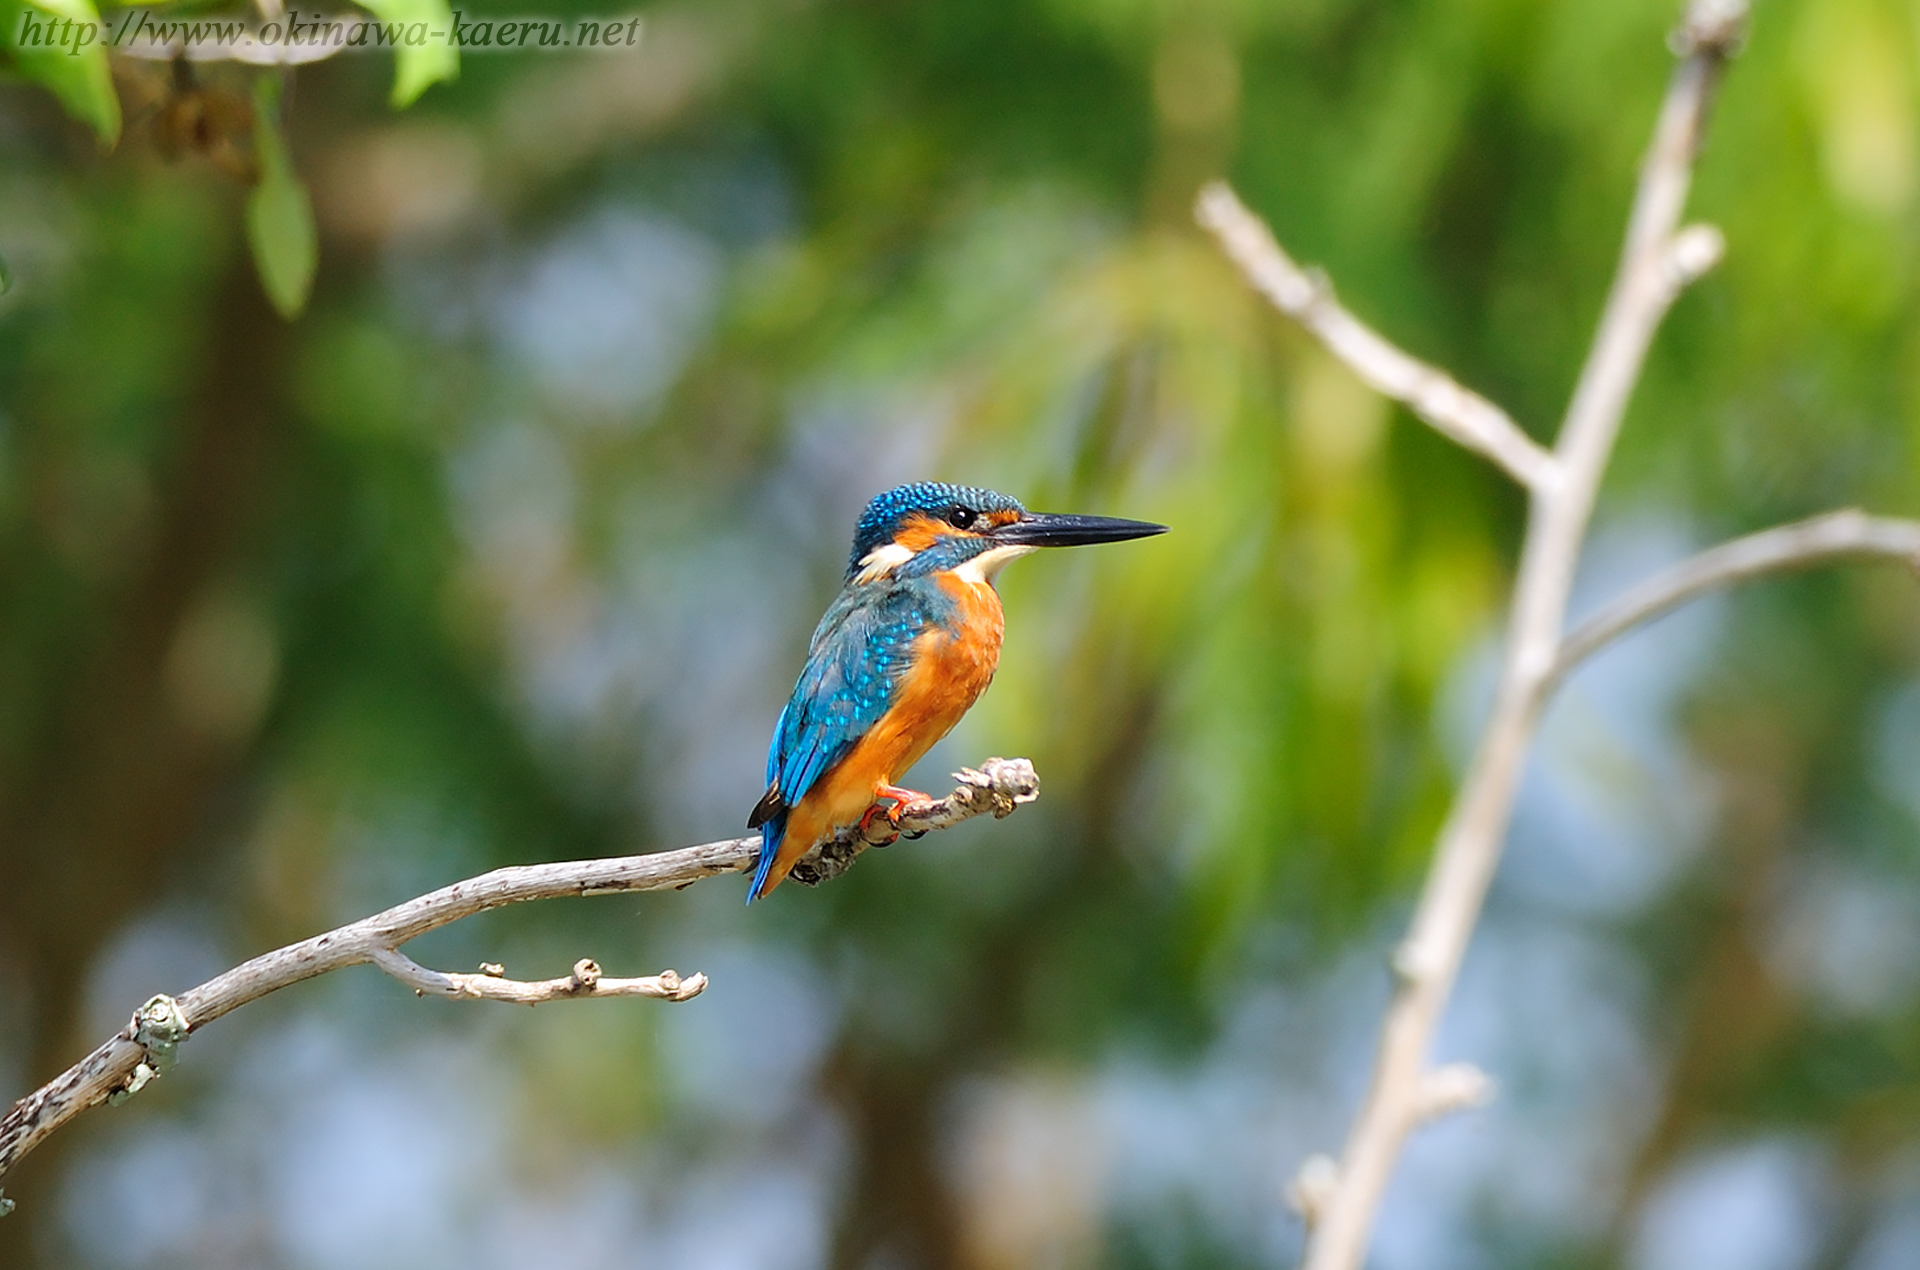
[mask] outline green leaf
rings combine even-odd
[[[11,289],[13,282],[11,272],[4,255],[0,255],[0,295],[4,295]]]
[[[247,218],[249,242],[263,289],[276,310],[289,321],[299,315],[309,298],[317,262],[317,234],[309,195],[292,167],[279,121],[280,86],[277,77],[265,76],[258,83],[255,96],[255,139],[261,177],[248,198]]]
[[[393,106],[401,109],[411,104],[433,83],[458,77],[459,52],[451,37],[454,19],[449,0],[357,0],[362,6],[391,28],[396,55],[395,79],[390,99]]]
[[[21,75],[52,92],[69,114],[92,127],[105,147],[116,143],[121,129],[120,105],[113,87],[106,50],[98,29],[98,12],[92,0],[0,0],[0,47],[5,47]]]

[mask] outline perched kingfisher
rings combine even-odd
[[[873,498],[857,522],[844,585],[812,636],[807,661],[775,730],[768,757],[766,790],[747,822],[762,832],[762,843],[748,904],[780,884],[795,862],[817,844],[881,811],[897,826],[900,807],[928,797],[895,784],[972,706],[994,675],[1003,636],[1003,613],[992,579],[1008,561],[1043,547],[1122,541],[1166,532],[1163,525],[1114,518],[1029,512],[1012,497],[979,488],[925,482],[901,486]]]

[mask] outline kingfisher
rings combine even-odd
[[[1123,541],[1166,532],[1164,525],[1109,517],[1029,512],[1017,499],[990,490],[933,482],[903,485],[873,498],[857,522],[842,589],[812,635],[805,666],[774,730],[767,763],[767,789],[748,819],[763,837],[748,904],[775,888],[804,854],[839,831],[883,814],[897,828],[901,808],[929,797],[894,784],[972,707],[995,673],[1003,636],[1003,611],[992,581],[1005,563],[1041,548]]]

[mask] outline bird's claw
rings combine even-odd
[[[927,795],[913,790],[896,787],[887,787],[876,791],[875,800],[863,815],[857,828],[862,837],[869,835],[874,828],[876,819],[884,819],[887,827],[896,838],[903,836],[913,839],[924,835],[925,830],[907,832],[902,827],[902,821],[909,811],[922,811],[933,806],[935,801]]]

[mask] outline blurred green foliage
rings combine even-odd
[[[107,52],[99,35],[100,14],[92,0],[55,0],[51,3],[11,0],[0,16],[0,47],[6,50],[10,67],[25,79],[45,87],[74,118],[92,127],[104,146],[112,146],[120,137],[122,122],[119,100],[113,88]]]
[[[1668,70],[1669,0],[806,2],[652,4],[639,49],[436,63],[345,57],[298,70],[285,112],[266,93],[237,165],[210,139],[170,158],[165,125],[183,90],[163,65],[9,53],[28,87],[0,94],[0,247],[16,278],[0,302],[0,895],[0,1065],[15,1092],[64,1065],[192,958],[110,973],[155,921],[195,931],[218,966],[495,863],[665,847],[732,834],[755,797],[763,744],[868,495],[921,475],[996,485],[1035,506],[1164,520],[1164,540],[1021,562],[1003,577],[1010,639],[996,687],[921,775],[997,752],[1033,757],[1047,796],[1021,816],[877,854],[817,893],[788,887],[747,915],[727,880],[649,902],[496,915],[427,940],[421,958],[547,974],[594,954],[614,973],[707,969],[716,986],[692,1005],[430,1015],[373,977],[260,1006],[204,1035],[163,1085],[20,1170],[0,1262],[112,1265],[43,1199],[158,1125],[260,1140],[280,1101],[249,1101],[247,1054],[276,1053],[316,1091],[370,1053],[414,1053],[408,1106],[463,1080],[496,1093],[515,1194],[578,1191],[582,1167],[657,1185],[729,1160],[797,1160],[826,1187],[817,1260],[837,1266],[1268,1264],[1296,1238],[1274,1199],[1299,1150],[1335,1146],[1383,985],[1374,974],[1447,805],[1525,509],[1500,477],[1380,401],[1258,302],[1189,221],[1193,191],[1223,172],[1360,315],[1551,436],[1611,273],[1637,161]],[[1630,899],[1570,901],[1503,885],[1488,921],[1551,930],[1600,967],[1579,991],[1496,994],[1516,1040],[1495,1125],[1557,1125],[1542,1107],[1600,1108],[1550,1165],[1441,1137],[1459,1191],[1414,1170],[1390,1213],[1449,1213],[1422,1260],[1384,1246],[1381,1265],[1648,1263],[1668,1180],[1727,1143],[1790,1141],[1823,1161],[1810,1228],[1820,1265],[1862,1266],[1914,1189],[1904,1168],[1920,1137],[1920,871],[1912,579],[1865,570],[1771,583],[1727,600],[1691,661],[1668,626],[1635,646],[1675,682],[1647,703],[1596,669],[1557,718],[1576,739],[1540,765],[1627,807],[1672,783],[1680,813],[1520,820],[1514,862],[1533,878],[1578,833],[1646,877]],[[1597,553],[1654,525],[1665,553],[1840,504],[1916,512],[1916,20],[1894,0],[1776,0],[1727,78],[1692,209],[1727,232],[1728,261],[1681,302],[1656,344],[1604,496]],[[1131,1063],[1194,1082],[1273,1157],[1210,1146],[1260,1217],[1223,1218],[1213,1193],[994,1183],[996,1107],[1084,1146],[1087,1090]],[[1617,1012],[1634,1058],[1624,1112],[1540,1056]],[[1272,992],[1287,1022],[1256,1061],[1298,1113],[1262,1120],[1222,1065]],[[797,1095],[754,1112],[783,1060],[746,1053],[788,1010]],[[252,111],[260,73],[212,64],[190,90]],[[1051,1195],[1032,1231],[979,1197]],[[1577,1199],[1555,1207],[1523,1183],[1572,1171]],[[192,1264],[252,1264],[202,1232]],[[287,1264],[372,1264],[310,1250]],[[1144,1168],[1115,1146],[1112,1178]]]
[[[249,243],[269,302],[284,318],[295,318],[305,307],[316,262],[315,230],[307,189],[289,161],[281,131],[281,83],[277,71],[258,74],[253,95],[256,101],[250,130],[238,119],[222,120],[220,104],[200,91],[184,43],[217,45],[212,25],[191,20],[205,15],[189,10],[189,19],[167,25],[176,48],[173,97],[151,110],[155,144],[171,159],[183,148],[214,154],[236,143],[220,132],[231,126],[241,133],[239,149],[251,148],[254,158],[245,166],[255,185],[247,213]],[[102,14],[91,0],[10,0],[0,11],[0,68],[48,90],[74,119],[91,126],[103,147],[111,149],[122,135],[122,108],[110,65],[110,47],[132,46],[146,29],[147,8],[167,10],[167,0],[146,8],[119,7]],[[460,48],[452,37],[453,14],[445,0],[383,0],[367,5],[388,37],[375,45],[393,50],[396,71],[390,99],[395,108],[411,105],[429,86],[458,76]],[[256,37],[268,50],[298,44],[299,8],[282,17],[282,5],[263,5]],[[311,13],[306,43],[325,45],[325,38],[313,33]],[[418,27],[423,38],[412,39],[408,29]],[[132,30],[135,41],[121,39]]]

